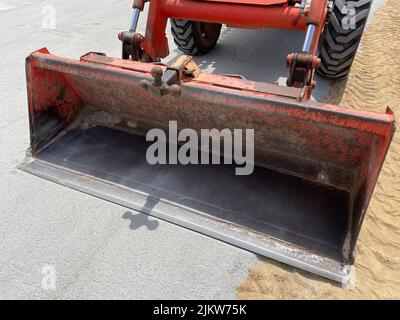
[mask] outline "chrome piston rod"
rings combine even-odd
[[[311,24],[308,27],[306,36],[303,47],[302,52],[305,52],[310,53],[311,47],[315,32],[315,25]]]
[[[132,19],[131,18],[130,31],[132,32],[136,32],[137,27],[140,15],[140,9],[136,8],[133,8]]]

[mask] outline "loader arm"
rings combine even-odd
[[[124,57],[131,57],[135,60],[141,60],[145,62],[159,61],[169,55],[169,47],[166,32],[167,23],[168,19],[182,19],[212,23],[226,24],[231,27],[260,29],[267,28],[302,31],[306,32],[304,46],[300,52],[288,54],[286,61],[289,68],[288,86],[304,88],[302,99],[309,99],[316,84],[313,79],[314,73],[320,62],[316,55],[318,42],[324,29],[328,11],[328,0],[312,1],[309,6],[303,1],[303,5],[299,5],[302,1],[259,1],[175,0],[150,0],[146,31],[144,36],[136,32],[136,27],[140,11],[144,8],[144,0],[134,1],[134,11],[130,31],[120,33],[119,38],[123,43]]]
[[[289,1],[287,0],[197,0],[199,1],[212,2],[231,3],[238,4],[251,5],[268,6],[275,5],[279,5],[288,4]]]

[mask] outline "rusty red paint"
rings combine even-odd
[[[29,77],[36,79],[36,84],[34,90],[30,87],[28,87],[28,97],[31,113],[46,110],[50,108],[56,108],[58,113],[60,116],[69,120],[75,112],[77,107],[81,102],[80,98],[73,90],[73,89],[62,73],[56,72],[52,73],[42,69],[34,67],[34,62],[32,65],[29,60],[27,64],[29,69],[27,71]],[[50,54],[46,49],[42,49],[37,52],[44,55]],[[32,58],[29,56],[28,60]]]

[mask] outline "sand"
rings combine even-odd
[[[355,271],[356,279],[354,288],[343,289],[332,282],[285,265],[269,260],[263,260],[249,272],[249,276],[237,289],[238,299],[400,299],[400,137],[397,133],[394,140],[372,200],[358,244]],[[388,0],[386,4],[378,9],[363,38],[361,48],[356,58],[348,81],[334,83],[330,96],[325,101],[357,109],[371,110],[382,113],[388,105],[393,109],[398,119],[400,115],[400,39],[398,33],[400,26],[400,7],[397,0]]]

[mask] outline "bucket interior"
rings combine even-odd
[[[163,199],[201,212],[217,219],[221,219],[239,226],[338,261],[342,259],[342,247],[346,235],[348,219],[349,197],[347,193],[336,189],[259,167],[255,168],[254,174],[249,176],[236,176],[234,165],[149,165],[146,159],[146,151],[150,144],[143,137],[104,127],[98,127],[87,130],[77,129],[69,132],[39,153],[37,159],[74,171],[79,174],[97,178],[148,194],[150,207],[143,208],[142,212],[151,213],[151,206]]]

